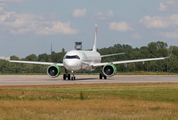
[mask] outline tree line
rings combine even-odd
[[[119,44],[116,44],[107,48],[96,49],[102,55],[118,53],[122,53],[124,52],[126,54],[109,57],[107,57],[102,59],[102,62],[106,62],[117,61],[125,60],[142,59],[149,58],[166,57],[170,55],[172,49],[172,56],[168,59],[163,60],[146,62],[143,64],[142,62],[138,63],[123,64],[117,65],[116,66],[118,72],[123,72],[144,71],[148,71],[157,72],[155,71],[164,72],[177,72],[178,70],[178,46],[172,46],[168,47],[167,43],[165,43],[161,41],[156,41],[158,42],[150,42],[147,46],[143,46],[139,48],[132,48],[132,46],[124,44],[123,45]],[[0,72],[3,73],[45,73],[46,71],[47,66],[42,65],[24,64],[15,63],[11,63],[5,60],[0,60]],[[62,63],[64,55],[66,54],[64,47],[61,52],[54,52],[54,51],[50,54],[45,54],[47,53],[40,54],[37,56],[34,54],[29,55],[24,58],[20,59],[20,60],[27,61],[32,61],[51,62],[55,62]],[[12,60],[19,60],[19,59],[20,58],[14,55],[9,58]]]

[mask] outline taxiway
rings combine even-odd
[[[116,75],[105,80],[105,79],[100,80],[98,77],[98,75],[76,75],[76,78],[78,78],[74,81],[63,80],[62,77],[62,75],[57,78],[50,78],[49,76],[45,75],[0,75],[0,86],[4,86],[23,85],[50,85],[75,84],[85,84],[110,83],[156,83],[169,82],[173,82],[178,83],[178,76],[176,75]]]

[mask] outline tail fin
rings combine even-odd
[[[94,40],[93,51],[96,51],[96,46],[97,34],[97,25],[95,25],[95,36]]]

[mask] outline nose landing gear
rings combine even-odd
[[[73,77],[71,77],[71,80],[75,80],[75,75],[74,71],[72,71]]]

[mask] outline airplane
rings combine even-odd
[[[47,62],[28,61],[21,61],[13,60],[9,60],[9,62],[19,63],[38,64],[45,65],[49,65],[47,69],[47,73],[50,77],[55,78],[59,76],[60,75],[61,67],[65,69],[65,73],[63,75],[63,80],[67,80],[65,79],[71,80],[75,80],[75,74],[76,72],[85,71],[93,71],[98,68],[100,68],[102,69],[100,74],[99,75],[99,79],[103,79],[101,78],[107,79],[107,77],[112,77],[116,72],[117,71],[115,65],[119,64],[123,64],[127,65],[129,63],[141,62],[158,60],[162,60],[171,57],[152,58],[143,59],[129,60],[119,61],[107,62],[101,63],[101,59],[104,57],[108,57],[111,56],[124,54],[125,53],[120,53],[105,55],[99,55],[101,54],[97,52],[96,44],[97,38],[97,25],[95,25],[95,33],[93,49],[91,51],[81,50],[73,50],[66,53],[63,59],[63,63]],[[68,74],[69,70],[73,74],[71,78],[71,76],[72,75]]]

